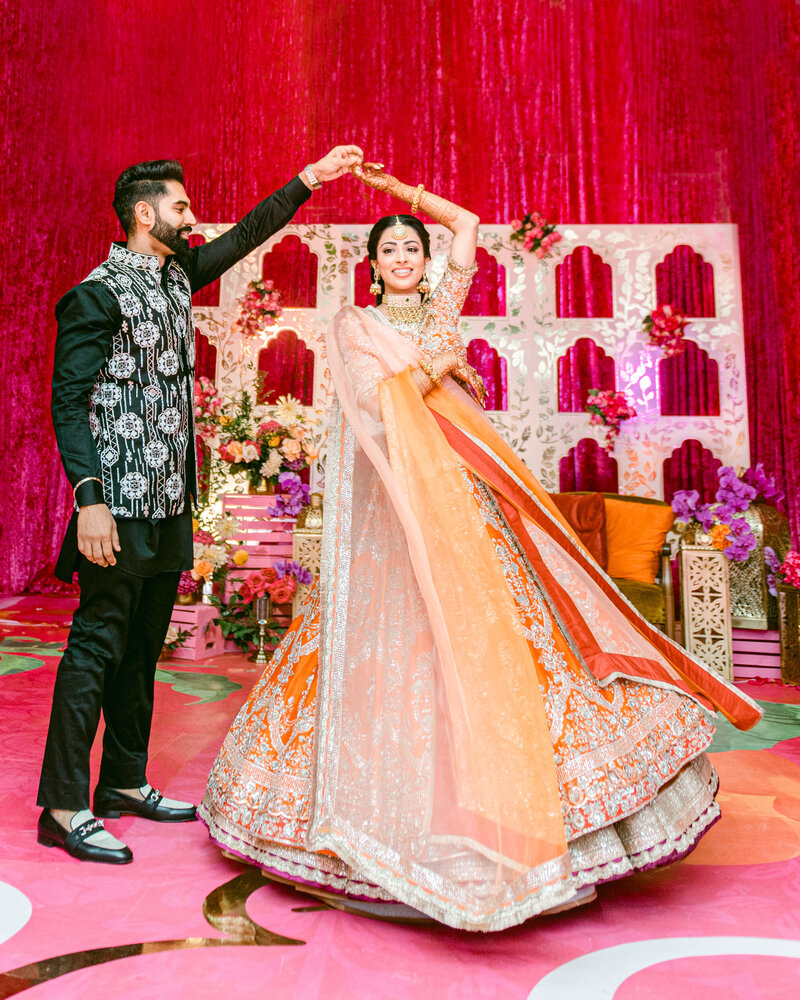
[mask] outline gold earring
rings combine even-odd
[[[373,265],[373,280],[370,286],[369,291],[370,294],[376,296],[381,295],[383,290],[379,282],[380,274],[377,264]]]
[[[423,270],[423,275],[417,287],[417,291],[424,296],[429,292],[430,288],[426,272]]]

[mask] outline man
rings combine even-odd
[[[115,185],[114,208],[128,239],[112,245],[108,259],[59,301],[52,402],[53,421],[65,471],[73,488],[75,506],[55,572],[68,581],[77,567],[82,595],[57,676],[38,796],[38,842],[60,847],[81,860],[120,864],[132,861],[131,849],[103,829],[102,818],[130,814],[169,823],[195,819],[194,805],[165,798],[147,783],[146,770],[156,664],[170,620],[180,573],[192,566],[191,496],[196,496],[194,412],[194,332],[190,295],[211,282],[283,227],[320,184],[345,174],[363,155],[357,146],[339,146],[258,205],[233,228],[209,244],[190,249],[187,239],[195,220],[184,186],[182,167],[175,161],[150,161],[125,169]],[[102,762],[91,811],[89,757],[102,710],[105,722]]]

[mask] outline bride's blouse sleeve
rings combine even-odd
[[[357,405],[368,412],[375,420],[380,419],[380,412],[378,404],[377,387],[380,382],[392,375],[384,361],[373,352],[365,341],[362,325],[352,312],[346,311],[338,316],[334,324],[335,340],[344,368],[344,376],[349,384],[352,395]]]
[[[423,351],[434,354],[453,349],[462,361],[466,361],[466,350],[459,332],[459,319],[474,275],[479,267],[475,263],[466,269],[449,258],[444,275],[434,291],[431,299],[425,333]]]

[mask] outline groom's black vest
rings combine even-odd
[[[159,519],[182,513],[187,492],[187,448],[195,442],[193,392],[194,339],[189,278],[174,257],[162,271],[157,257],[136,253],[114,243],[107,260],[88,275],[85,282],[100,282],[112,293],[119,313],[108,358],[100,369],[90,395],[89,422],[98,453],[105,501],[114,517]],[[196,495],[196,482],[191,481],[188,489]],[[194,461],[189,472],[194,480]]]

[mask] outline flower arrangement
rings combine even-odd
[[[613,454],[615,441],[619,434],[622,421],[636,416],[635,408],[628,401],[623,392],[612,390],[601,390],[593,388],[588,391],[585,407],[586,411],[590,413],[590,424],[595,425],[601,425],[606,427],[606,431],[604,449],[609,455]]]
[[[255,487],[262,478],[274,486],[278,485],[282,473],[289,472],[296,474],[314,462],[318,456],[318,450],[307,435],[302,404],[291,396],[280,397],[269,420],[258,423],[259,412],[266,409],[255,405],[248,391],[243,390],[238,399],[238,411],[235,416],[220,420],[220,425],[226,429],[217,450],[220,457],[232,473],[244,472],[250,484]]]
[[[194,564],[190,574],[200,587],[205,582],[222,580],[227,575],[233,540],[242,530],[242,523],[229,515],[220,515],[212,525],[212,531],[200,528],[197,521],[193,522],[194,531],[193,538],[193,554]],[[233,555],[233,562],[237,565],[244,565],[249,557],[247,551],[239,545]]]
[[[672,305],[665,305],[654,308],[644,319],[642,324],[644,332],[648,335],[649,344],[661,349],[665,357],[670,357],[682,353],[685,349],[684,330],[690,321]]]
[[[555,224],[549,222],[538,212],[526,213],[522,220],[513,220],[511,224],[513,231],[511,235],[511,240],[522,244],[525,250],[533,253],[539,260],[550,254],[552,246],[561,241],[563,237],[557,230]]]
[[[248,284],[247,291],[240,301],[239,306],[239,314],[235,324],[245,338],[252,339],[262,332],[264,326],[274,326],[281,315],[282,311],[280,304],[280,292],[276,291],[271,280],[254,279]]]
[[[206,376],[200,376],[195,382],[195,424],[196,432],[202,439],[207,441],[216,435],[219,424],[219,419],[222,409],[222,399],[218,393],[214,384]]]
[[[784,583],[800,590],[800,552],[793,549],[788,551],[782,563],[771,547],[765,545],[764,550],[765,561],[769,571],[767,575],[767,583],[770,595],[776,596],[778,583]]]
[[[701,503],[698,490],[679,491],[673,496],[672,505],[678,523],[689,524],[693,521],[711,537],[712,546],[722,551],[729,560],[743,562],[757,546],[758,542],[745,518],[738,516],[746,511],[756,501],[778,502],[784,497],[772,478],[764,473],[763,467],[761,463],[738,476],[732,467],[721,467],[717,470],[718,486],[714,504]]]
[[[307,585],[311,583],[311,573],[296,561],[278,560],[270,567],[251,573],[234,592],[227,604],[214,594],[210,600],[219,610],[221,616],[213,621],[220,626],[225,638],[229,638],[244,651],[258,640],[258,626],[253,613],[253,604],[258,597],[269,597],[272,604],[285,604],[291,602],[299,584]],[[270,618],[267,628],[268,637],[272,640],[280,637],[285,630]]]
[[[177,593],[179,597],[198,593],[200,586],[199,578],[194,577],[191,570],[182,571],[178,584]]]

